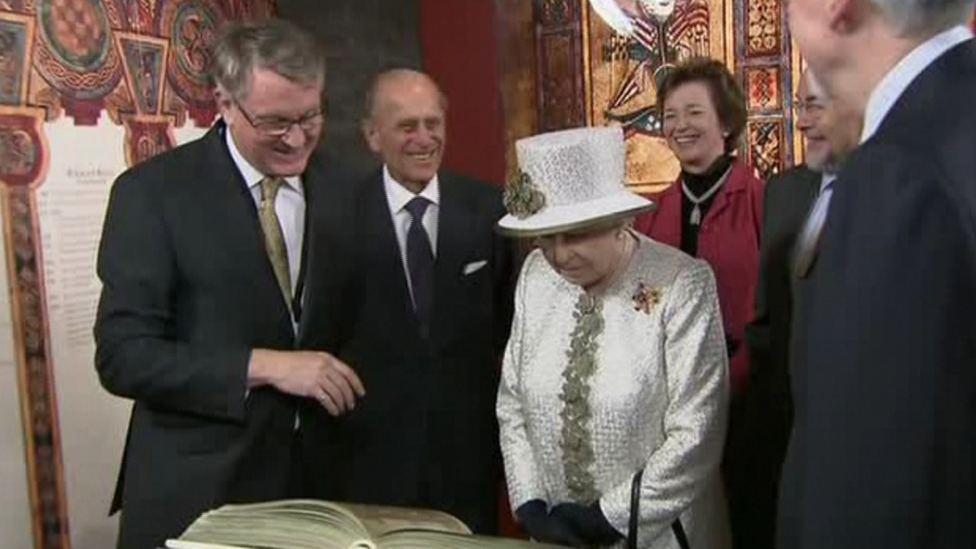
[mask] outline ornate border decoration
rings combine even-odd
[[[32,59],[34,42],[34,21],[31,17],[13,13],[0,12],[0,104],[15,106],[21,105],[27,94],[30,71],[30,65],[27,61]]]
[[[543,132],[585,125],[584,70],[582,39],[582,10],[580,0],[533,0],[533,15],[536,25],[538,91],[537,110],[539,118],[538,131]]]
[[[28,492],[32,514],[32,530],[36,548],[66,548],[70,546],[56,397],[54,390],[42,261],[35,188],[46,178],[50,152],[43,126],[46,116],[44,109],[25,106],[31,74],[34,47],[36,19],[26,14],[0,12],[0,75],[7,86],[0,91],[0,206],[2,210],[7,280],[10,284],[14,346],[24,439]]]
[[[213,27],[221,21],[268,17],[276,12],[275,0],[16,0],[12,2],[0,0],[0,205],[2,209],[6,265],[10,285],[14,338],[25,445],[27,477],[35,549],[71,549],[70,536],[46,298],[36,190],[46,178],[51,153],[42,124],[67,115],[79,126],[96,124],[103,110],[112,122],[125,127],[125,161],[130,166],[175,145],[174,129],[191,118],[200,126],[210,125],[216,113],[204,74],[209,68],[208,43],[213,37]]]
[[[800,136],[794,131],[793,116],[793,97],[800,70],[789,35],[785,15],[785,7],[782,0],[734,0],[736,39],[736,72],[747,98],[748,116],[744,147],[744,157],[759,173],[764,180],[793,164],[797,151],[801,149]]]
[[[18,387],[21,398],[21,419],[24,427],[29,496],[33,518],[32,528],[36,547],[47,549],[70,547],[56,396],[54,386],[44,286],[43,266],[35,189],[46,176],[50,151],[43,130],[44,112],[40,109],[0,106],[0,167],[0,206],[3,210],[6,270],[11,286],[11,302],[15,357],[18,371]]]

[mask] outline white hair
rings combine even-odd
[[[976,0],[867,0],[879,9],[887,20],[901,37],[920,37],[940,32],[957,25],[964,24],[972,17]]]

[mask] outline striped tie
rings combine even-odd
[[[260,182],[261,190],[261,202],[259,210],[259,216],[265,240],[265,244],[267,253],[286,303],[291,307],[292,290],[287,249],[275,208],[275,202],[277,194],[284,182],[282,178],[272,177],[266,177]]]

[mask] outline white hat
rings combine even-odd
[[[572,230],[600,222],[632,216],[654,208],[653,202],[627,189],[625,185],[625,148],[622,129],[616,126],[604,126],[555,131],[517,140],[516,148],[520,169],[519,177],[507,184],[504,195],[505,206],[509,213],[498,222],[499,232],[511,236],[539,236]]]

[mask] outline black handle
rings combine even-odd
[[[631,501],[626,544],[626,549],[637,549],[637,530],[639,513],[640,497],[640,491],[643,469],[636,473],[632,481],[631,494]],[[671,526],[674,535],[681,549],[689,549],[691,548],[679,517],[675,519]]]

